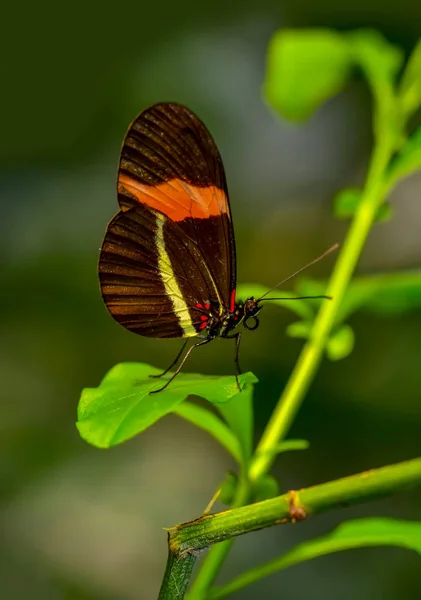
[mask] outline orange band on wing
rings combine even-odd
[[[124,195],[161,212],[174,221],[181,221],[186,218],[206,218],[223,214],[229,214],[227,197],[224,191],[214,186],[204,187],[197,187],[178,179],[173,179],[155,186],[146,185],[124,173],[120,172],[118,180],[118,192]]]

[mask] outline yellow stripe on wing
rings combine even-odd
[[[163,230],[165,219],[164,215],[160,213],[156,213],[157,221],[157,233],[156,237],[158,254],[158,264],[162,277],[166,293],[171,299],[175,313],[179,319],[181,328],[183,329],[183,337],[192,337],[198,335],[190,316],[188,308],[177,282],[171,263],[169,256],[165,248]]]

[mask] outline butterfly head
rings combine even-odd
[[[255,299],[254,297],[249,297],[244,303],[243,308],[243,324],[246,329],[251,330],[255,330],[259,325],[259,320],[257,316],[260,311],[262,307],[259,303],[259,299]]]

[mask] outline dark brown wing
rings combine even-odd
[[[118,198],[122,210],[126,210],[137,203],[144,204],[161,212],[179,225],[201,250],[203,259],[211,273],[222,305],[229,308],[232,292],[236,284],[235,244],[225,175],[222,160],[213,138],[201,120],[186,107],[171,103],[161,103],[153,106],[141,113],[131,125],[126,135],[122,149],[118,177]],[[212,227],[212,237],[202,237],[203,221],[214,216],[217,227]]]
[[[110,223],[101,251],[99,266],[102,294],[107,307],[114,318],[127,328],[143,335],[155,337],[182,337],[196,335],[204,326],[196,306],[210,301],[223,310],[233,306],[235,290],[235,246],[225,176],[221,158],[213,140],[203,123],[188,109],[176,104],[158,104],[144,111],[131,125],[123,145],[118,176],[118,196],[121,210]]]
[[[204,305],[211,300],[215,291],[212,279],[202,260],[202,255],[195,244],[177,224],[160,213],[143,205],[137,205],[127,211],[118,213],[110,223],[102,246],[99,265],[99,274],[103,299],[112,316],[125,327],[139,334],[151,337],[188,337],[197,335],[203,328],[202,312],[196,305]],[[212,226],[213,218],[207,224],[208,232]]]

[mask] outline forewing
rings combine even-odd
[[[235,245],[225,175],[221,157],[212,137],[205,126],[195,114],[181,105],[169,103],[155,105],[141,113],[132,124],[125,138],[122,149],[118,177],[118,197],[122,212],[140,204],[160,212],[176,224],[197,248],[196,252],[201,255],[201,261],[214,283],[213,300],[226,309],[232,305],[232,292],[235,288],[236,280]]]

